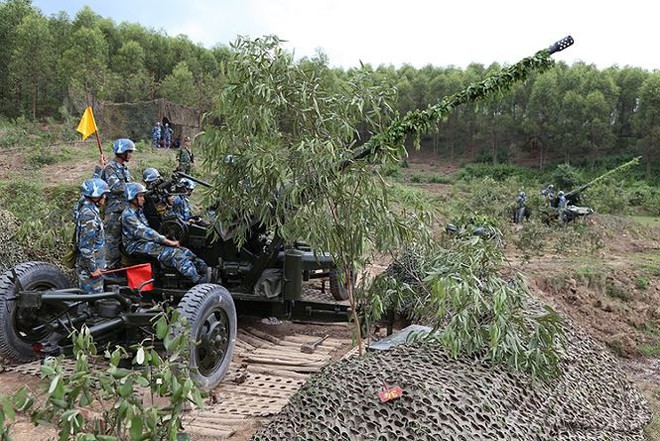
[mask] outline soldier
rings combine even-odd
[[[104,292],[102,272],[106,269],[104,228],[99,209],[104,205],[106,196],[110,191],[106,182],[98,178],[84,180],[81,186],[82,197],[74,211],[76,222],[76,246],[79,252],[76,262],[76,266],[80,289],[87,294]]]
[[[187,248],[180,246],[179,242],[168,238],[160,234],[149,226],[142,210],[144,203],[144,196],[147,190],[144,186],[138,183],[129,183],[126,187],[126,198],[129,204],[122,214],[122,239],[125,251],[130,255],[135,254],[147,254],[157,258],[162,264],[176,268],[179,273],[188,278],[194,283],[202,283],[207,280],[207,272],[208,268],[205,262],[197,257]]]
[[[125,193],[125,185],[133,180],[126,165],[130,160],[135,147],[134,143],[129,139],[124,138],[116,140],[113,144],[113,150],[115,154],[115,158],[109,162],[103,171],[101,177],[108,184],[110,191],[108,195],[105,210],[104,225],[106,236],[106,262],[109,269],[119,268],[120,262],[121,226],[121,216],[122,212],[126,206]]]
[[[541,195],[543,199],[548,206],[552,206],[552,204],[555,198],[554,193],[554,185],[550,183],[547,187],[541,190]]]
[[[163,130],[162,137],[164,141],[164,147],[166,148],[170,148],[171,146],[171,140],[173,132],[172,128],[169,125],[169,123],[165,123],[165,126]]]
[[[186,222],[195,222],[200,218],[196,216],[193,216],[189,200],[189,197],[196,186],[196,183],[189,179],[184,178],[180,181],[186,189],[186,194],[178,195],[173,198],[172,205],[172,212],[178,216],[182,220]]]
[[[563,191],[559,191],[558,194],[558,200],[557,207],[560,211],[561,210],[565,209],[567,204],[567,200]]]
[[[188,174],[191,174],[192,168],[194,164],[194,156],[191,149],[190,144],[190,137],[185,137],[184,141],[177,155],[177,159],[178,163],[177,170],[178,171]]]
[[[156,122],[154,127],[152,129],[152,144],[154,148],[158,148],[160,145],[161,135],[162,135],[160,122]]]

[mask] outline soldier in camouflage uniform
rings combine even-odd
[[[74,212],[76,223],[76,244],[78,251],[76,266],[80,289],[87,294],[104,292],[102,272],[106,269],[104,228],[100,213],[100,209],[104,204],[106,196],[110,191],[106,182],[98,178],[92,178],[84,181],[81,187],[82,196]]]
[[[195,217],[192,216],[192,211],[188,197],[192,194],[193,189],[196,187],[196,183],[188,179],[184,178],[180,181],[186,189],[187,194],[181,194],[173,197],[172,207],[171,211],[178,216],[181,220],[186,222],[190,221],[194,221]]]
[[[194,283],[200,283],[206,281],[208,267],[204,261],[198,258],[188,249],[180,246],[179,242],[170,239],[160,234],[149,226],[142,210],[144,203],[144,195],[147,191],[143,185],[136,183],[129,183],[126,187],[126,198],[129,204],[122,214],[122,239],[125,251],[130,255],[135,254],[147,254],[157,258],[159,263],[176,268],[179,273],[188,278]]]
[[[113,269],[120,266],[120,250],[122,229],[121,228],[121,216],[122,212],[126,206],[125,193],[125,185],[133,180],[126,165],[130,160],[132,153],[135,149],[134,143],[129,139],[118,139],[113,144],[113,150],[115,154],[115,158],[109,162],[103,171],[101,176],[107,183],[110,189],[105,208],[104,224],[106,236],[106,261],[109,269]]]
[[[180,149],[177,154],[177,158],[178,164],[177,171],[184,172],[182,173],[190,174],[192,170],[194,163],[194,156],[191,149],[190,144],[190,137],[185,137],[184,141]]]
[[[160,147],[160,142],[162,134],[161,126],[161,122],[156,122],[154,127],[152,129],[152,145],[155,149],[156,148]]]

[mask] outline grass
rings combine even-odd
[[[660,227],[660,217],[642,216],[632,216],[632,217],[635,221],[643,226],[648,227]]]

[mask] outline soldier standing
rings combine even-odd
[[[204,261],[198,258],[187,248],[180,246],[178,241],[172,240],[160,234],[149,226],[142,210],[144,203],[144,195],[147,191],[145,187],[138,183],[129,183],[126,187],[126,197],[128,204],[122,214],[122,238],[125,249],[128,254],[147,254],[157,258],[160,263],[176,268],[179,273],[188,278],[194,283],[201,283],[206,281],[208,267]]]
[[[106,236],[106,261],[108,269],[114,269],[120,266],[121,254],[120,256],[121,233],[121,216],[122,212],[126,206],[125,191],[126,184],[132,181],[130,173],[126,165],[130,160],[135,147],[134,143],[129,139],[124,138],[116,140],[113,144],[113,150],[116,156],[104,169],[101,177],[108,184],[110,191],[108,195],[105,209],[104,224]]]
[[[192,168],[194,164],[194,156],[191,149],[189,137],[185,137],[184,141],[177,155],[177,159],[178,163],[177,170],[178,171],[188,174],[191,174]]]
[[[169,125],[169,123],[165,123],[165,127],[164,127],[162,136],[164,140],[164,147],[166,148],[170,148],[171,144],[171,140],[173,132],[172,128]]]
[[[152,146],[157,149],[160,145],[161,135],[162,135],[161,130],[161,126],[160,122],[156,122],[154,127],[152,129]]]
[[[80,289],[87,294],[104,292],[102,272],[106,269],[104,227],[99,210],[104,204],[107,195],[110,191],[106,182],[98,178],[84,180],[81,187],[82,198],[78,203],[74,213],[76,221],[76,246],[79,252],[76,262],[76,266]]]

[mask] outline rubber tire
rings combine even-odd
[[[198,346],[192,346],[190,356],[191,377],[201,389],[209,391],[220,383],[228,371],[232,357],[237,335],[237,318],[235,306],[232,298],[228,291],[222,286],[208,283],[195,286],[186,293],[178,305],[177,310],[187,321],[190,327],[191,338],[195,341],[199,341],[202,328],[208,315],[213,309],[218,308],[224,313],[228,323],[228,346],[221,361],[210,374],[205,374],[199,371],[197,359],[198,353]]]
[[[349,295],[348,290],[345,283],[340,283],[339,276],[339,270],[336,268],[330,269],[329,276],[330,292],[334,299],[338,301],[343,301],[348,299]]]
[[[24,363],[38,359],[33,351],[31,343],[27,343],[20,338],[14,326],[16,307],[16,301],[9,299],[15,296],[15,288],[11,269],[0,276],[0,358],[16,363]],[[72,287],[70,281],[66,275],[58,266],[45,262],[27,262],[17,265],[14,269],[24,290],[68,289]]]

